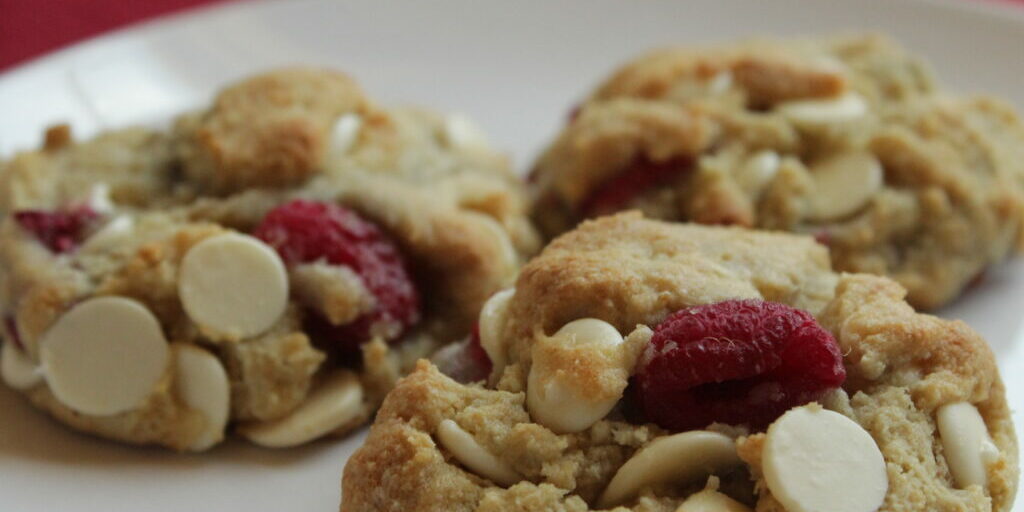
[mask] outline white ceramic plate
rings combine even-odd
[[[386,101],[416,103],[469,114],[487,129],[493,140],[513,153],[521,169],[563,120],[568,107],[612,67],[640,51],[669,43],[721,40],[757,34],[785,35],[868,29],[888,32],[931,59],[942,81],[959,90],[997,93],[1024,107],[1024,58],[1024,9],[982,5],[965,0],[953,3],[918,0],[776,0],[520,1],[445,0],[396,2],[307,0],[231,4],[150,23],[84,43],[0,75],[0,156],[35,144],[45,124],[68,120],[81,137],[104,128],[166,120],[172,113],[203,103],[219,85],[254,71],[276,65],[302,63],[335,66],[353,73],[373,96]],[[22,512],[79,511],[328,511],[338,509],[340,470],[363,436],[340,442],[323,442],[293,451],[267,451],[233,441],[205,455],[180,455],[154,449],[133,449],[75,434],[31,410],[15,393],[0,388],[0,510]],[[992,271],[986,281],[942,315],[965,319],[987,337],[1000,359],[1019,430],[1024,423],[1024,332],[1020,329],[1024,296],[1024,263],[1017,261]]]

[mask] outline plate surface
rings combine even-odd
[[[875,30],[890,33],[931,60],[942,82],[958,90],[996,93],[1024,108],[1024,58],[1024,10],[964,2],[951,3],[919,0],[775,0],[649,0],[643,1],[591,0],[484,2],[479,0],[379,1],[301,0],[234,4],[182,15],[105,36],[24,65],[0,77],[0,157],[35,144],[46,123],[69,121],[79,136],[126,124],[162,122],[174,113],[203,103],[220,84],[274,65],[305,63],[331,66],[350,71],[372,96],[391,103],[415,103],[471,115],[487,130],[495,143],[511,152],[521,170],[557,128],[571,104],[620,61],[656,45],[713,41],[760,34],[792,35],[847,30]],[[31,410],[21,398],[0,385],[0,509],[22,512],[215,511],[337,511],[341,468],[363,436],[343,441],[327,441],[293,451],[266,451],[232,441],[206,455],[180,455],[152,449],[133,449],[75,434]],[[984,282],[941,315],[966,320],[989,340],[1000,360],[1019,432],[1024,424],[1024,334],[1021,324],[1024,301],[1024,262],[1015,261],[992,271]]]

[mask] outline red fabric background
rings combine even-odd
[[[137,21],[203,4],[216,3],[231,0],[0,0],[0,70],[82,39]],[[990,0],[1023,6],[1024,0]]]
[[[225,0],[0,0],[0,70],[79,40],[137,21],[203,4],[220,2]]]

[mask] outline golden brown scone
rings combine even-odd
[[[370,104],[347,77],[330,71],[280,70],[244,81],[223,91],[208,112],[182,116],[171,135],[145,129],[117,132],[76,144],[64,129],[52,129],[43,148],[14,157],[0,178],[6,216],[0,222],[0,312],[4,317],[3,378],[37,405],[76,429],[120,441],[199,451],[215,446],[232,428],[256,444],[282,448],[362,426],[401,375],[442,346],[467,337],[486,298],[511,282],[524,259],[538,249],[538,237],[526,216],[525,196],[505,157],[493,149],[467,119],[410,108],[383,108]],[[131,337],[138,352],[122,355],[124,371],[97,372],[107,359],[96,355],[84,365],[67,356],[77,337],[97,355]],[[96,397],[116,381],[139,393]],[[118,332],[95,331],[103,318]]]
[[[347,113],[362,115],[368,107],[368,102],[355,82],[342,73],[312,69],[296,68],[278,70],[249,78],[220,92],[207,112],[181,117],[176,125],[177,145],[187,175],[214,193],[227,193],[253,187],[276,187],[299,184],[323,169],[322,164],[329,146],[331,129],[336,119]]]
[[[997,367],[988,345],[965,324],[917,313],[904,301],[905,289],[885,277],[831,272],[826,251],[809,237],[647,220],[634,212],[591,220],[559,238],[523,268],[512,292],[501,292],[485,306],[480,319],[480,342],[492,365],[488,380],[472,384],[456,383],[424,360],[386,398],[365,444],[347,461],[342,482],[341,512],[496,511],[515,510],[685,512],[689,510],[790,511],[781,502],[808,498],[785,481],[801,482],[814,471],[782,472],[782,484],[766,478],[766,465],[783,466],[791,459],[767,451],[766,443],[786,427],[780,418],[769,426],[715,423],[700,430],[671,429],[645,422],[636,402],[638,371],[653,356],[648,347],[666,317],[683,308],[738,299],[775,302],[804,309],[833,337],[846,377],[844,384],[818,397],[820,404],[799,405],[787,412],[826,415],[821,426],[851,428],[878,454],[877,463],[857,468],[884,482],[873,504],[861,493],[842,502],[857,510],[908,511],[1009,511],[1018,479],[1017,443]],[[962,411],[974,411],[980,423],[979,444],[992,443],[984,458],[979,445],[965,452],[982,460],[983,484],[964,482],[963,444],[947,428],[951,410],[954,425],[969,425]],[[827,439],[843,457],[846,440],[811,430],[799,431],[810,446]],[[731,381],[703,388],[709,397],[725,397],[741,382]],[[859,489],[863,478],[840,465],[829,470],[845,474],[851,489]],[[602,344],[600,340],[618,336],[619,343]],[[609,404],[608,390],[619,393]],[[830,460],[829,452],[812,455]]]
[[[619,69],[593,93],[592,100],[605,100],[617,97],[634,97],[682,102],[710,99],[708,93],[725,93],[729,101],[762,107],[794,99],[832,97],[850,87],[865,95],[868,100],[881,104],[901,101],[928,93],[934,89],[933,79],[929,69],[917,58],[886,37],[877,35],[835,37],[828,39],[754,39],[727,46],[696,48],[665,48],[640,57]]]
[[[761,40],[720,47],[663,50],[638,58],[615,73],[584,102],[535,165],[533,217],[548,238],[572,228],[581,219],[633,207],[659,219],[735,225],[810,234],[830,247],[834,266],[843,271],[876,273],[894,278],[907,288],[911,304],[931,310],[951,301],[988,267],[1007,258],[1019,243],[1024,204],[1024,127],[1010,106],[990,98],[950,97],[936,88],[924,64],[885,37],[867,36],[812,40]]]

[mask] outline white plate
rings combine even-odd
[[[0,155],[35,144],[46,123],[70,120],[79,136],[130,123],[150,123],[204,101],[220,84],[272,65],[303,63],[333,66],[352,72],[372,95],[385,101],[417,103],[466,113],[477,119],[500,145],[511,151],[522,168],[562,121],[569,106],[610,69],[633,54],[656,45],[728,39],[756,34],[793,35],[847,29],[888,31],[931,60],[943,81],[959,90],[997,93],[1024,107],[1024,58],[1024,11],[961,0],[952,3],[917,0],[806,0],[650,0],[645,2],[605,0],[487,2],[479,0],[403,1],[399,2],[306,0],[233,4],[150,23],[82,44],[0,75]],[[179,455],[153,449],[132,449],[75,434],[31,410],[20,398],[4,387],[0,397],[0,510],[21,512],[52,511],[328,511],[338,509],[340,469],[361,439],[321,443],[293,451],[266,451],[234,441],[204,456]],[[1024,303],[1024,264],[1018,261],[992,271],[985,282],[942,315],[965,319],[987,337],[1000,359],[1019,431],[1024,422],[1024,356],[1020,309]]]

